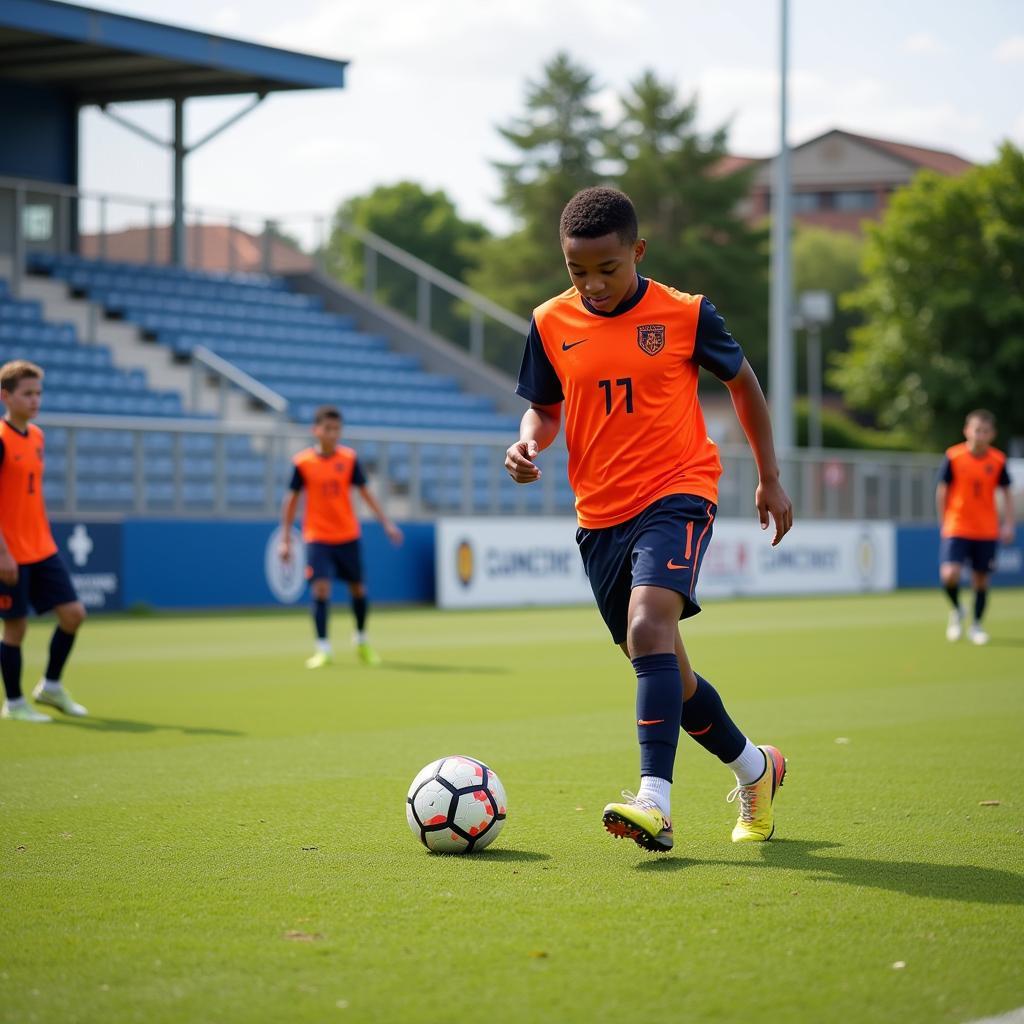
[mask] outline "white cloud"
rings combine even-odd
[[[926,31],[912,33],[904,41],[903,47],[906,52],[916,54],[941,55],[949,52],[949,48],[933,34]]]
[[[1009,37],[1001,42],[996,48],[994,52],[995,59],[1005,63],[1019,61],[1024,61],[1024,35],[1017,35]]]

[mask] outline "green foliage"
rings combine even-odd
[[[863,265],[867,282],[849,299],[849,307],[865,316],[864,325],[854,331],[851,350],[841,357],[832,378],[851,406],[873,412],[884,426],[899,427],[920,441],[940,447],[958,438],[965,411],[982,405],[996,412],[1002,436],[1024,436],[1024,404],[1019,400],[1024,364],[1024,152],[1006,142],[995,162],[953,179],[924,171],[894,197],[882,224],[869,227]]]
[[[840,411],[826,407],[822,411],[822,444],[826,448],[866,450],[903,451],[913,450],[915,446],[911,438],[902,432],[873,429],[862,425]],[[804,447],[808,446],[809,424],[809,405],[807,399],[799,399],[795,402],[797,446]]]

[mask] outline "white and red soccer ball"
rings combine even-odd
[[[495,839],[503,826],[507,813],[504,787],[496,774],[482,762],[462,755],[452,755],[429,763],[413,780],[408,793],[406,805],[409,826],[415,836],[432,852],[467,853],[483,849]]]

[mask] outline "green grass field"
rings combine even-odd
[[[601,807],[637,781],[632,673],[591,608],[475,613],[380,611],[370,625],[387,667],[358,667],[347,650],[327,672],[306,672],[310,625],[300,614],[91,620],[72,658],[67,685],[94,717],[47,726],[0,722],[0,1019],[7,1022],[634,1021],[967,1021],[1024,1005],[1024,758],[1024,592],[996,592],[990,604],[988,648],[944,642],[945,607],[938,591],[864,598],[715,602],[686,631],[695,666],[717,684],[738,724],[757,742],[773,742],[790,758],[790,774],[777,802],[777,839],[760,846],[732,846],[731,773],[684,736],[674,792],[675,852],[660,858],[604,834]],[[457,751],[493,764],[509,790],[509,822],[493,847],[473,857],[432,856],[412,838],[404,818],[408,782],[427,761]],[[27,683],[40,674],[49,625],[34,623],[27,649]],[[348,636],[347,614],[334,620],[336,637]]]

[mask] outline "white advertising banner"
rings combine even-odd
[[[697,589],[702,598],[743,595],[856,593],[894,590],[896,582],[895,529],[893,524],[846,521],[801,521],[776,549],[770,546],[771,531],[761,531],[756,521],[720,520],[714,524],[713,539],[704,558]],[[436,552],[437,604],[444,608],[465,608],[579,604],[593,601],[575,541],[576,522],[571,518],[456,518],[440,520],[437,525]]]

